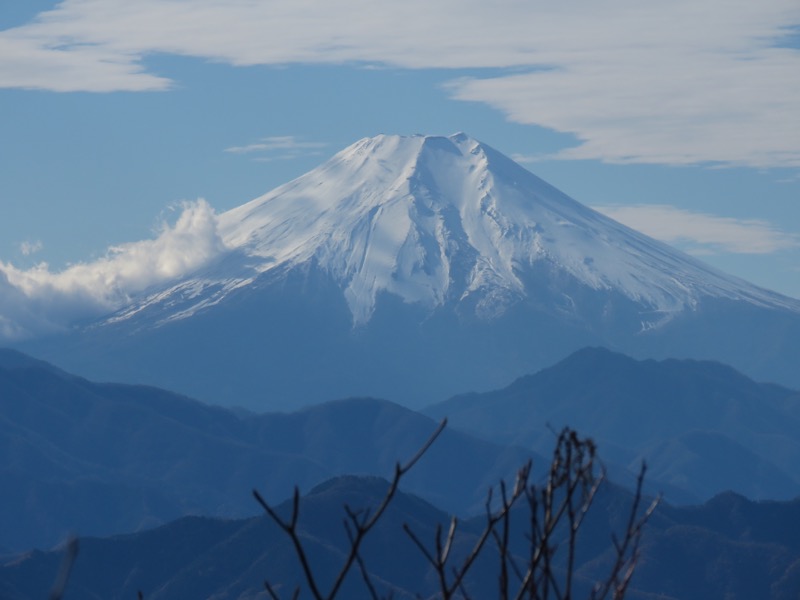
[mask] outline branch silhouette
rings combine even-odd
[[[578,539],[578,534],[605,478],[605,472],[596,457],[596,446],[590,438],[582,438],[572,429],[564,428],[558,435],[552,457],[543,483],[532,483],[532,465],[530,461],[520,468],[510,489],[502,480],[498,485],[498,495],[490,488],[485,504],[485,522],[466,553],[456,557],[454,550],[459,533],[459,519],[452,517],[446,532],[441,523],[437,526],[431,543],[427,544],[405,523],[403,529],[434,572],[438,591],[431,597],[446,600],[458,597],[470,600],[469,578],[491,539],[496,549],[499,600],[548,599],[573,600]],[[349,546],[344,560],[327,592],[323,592],[298,531],[300,492],[295,488],[290,517],[284,520],[255,489],[253,494],[268,516],[285,532],[292,542],[308,588],[314,600],[333,600],[341,590],[346,576],[356,565],[370,600],[385,600],[393,595],[381,596],[361,553],[363,540],[382,517],[395,496],[402,479],[428,450],[445,428],[447,421],[443,420],[411,459],[404,464],[397,463],[390,485],[377,508],[355,510],[346,504],[344,524]],[[590,600],[622,600],[627,592],[639,555],[639,545],[644,527],[661,499],[656,497],[645,511],[641,511],[646,466],[642,463],[625,528],[620,537],[611,536],[614,557],[608,576],[592,585]],[[511,517],[527,509],[527,554],[522,556],[512,550],[513,527]],[[281,600],[275,588],[268,582],[263,584],[271,600]],[[300,586],[294,589],[292,598],[300,598]]]

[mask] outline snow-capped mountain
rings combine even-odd
[[[579,204],[496,151],[461,133],[450,137],[418,136],[381,136],[364,139],[343,150],[317,169],[267,194],[219,216],[220,230],[225,245],[238,255],[238,264],[227,260],[224,270],[212,269],[146,297],[111,320],[127,319],[149,305],[170,305],[159,317],[161,321],[185,317],[220,301],[233,291],[254,284],[260,274],[287,270],[313,264],[332,277],[343,292],[355,326],[368,324],[380,293],[386,292],[430,311],[448,303],[460,303],[471,299],[478,317],[491,320],[525,297],[538,295],[541,282],[530,275],[540,268],[572,278],[587,289],[616,292],[641,306],[642,327],[652,327],[684,310],[693,309],[704,296],[740,300],[763,306],[798,307],[798,303],[723,274]],[[566,311],[575,301],[565,292],[561,304]]]
[[[187,392],[202,399],[261,407],[293,405],[347,395],[376,395],[416,406],[457,392],[498,387],[556,361],[583,345],[606,345],[637,356],[714,358],[728,362],[752,376],[800,385],[794,358],[800,354],[800,302],[735,279],[579,204],[495,150],[461,133],[451,136],[379,136],[358,141],[309,173],[218,217],[219,234],[227,251],[215,262],[181,280],[149,291],[120,311],[64,340],[52,340],[25,348],[72,370],[97,378],[147,382]]]

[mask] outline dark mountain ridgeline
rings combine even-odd
[[[800,521],[800,501],[755,503],[729,492],[699,506],[678,508],[662,504],[648,522],[634,579],[626,597],[635,600],[749,600],[753,598],[794,599],[800,591],[800,530],[786,525]],[[228,521],[190,516],[149,531],[106,539],[84,538],[65,598],[101,597],[110,600],[134,597],[139,589],[147,599],[214,597],[220,600],[257,597],[266,579],[285,591],[304,580],[288,538],[266,517]],[[421,554],[401,528],[406,522],[423,541],[432,541],[437,524],[447,524],[448,515],[416,497],[400,493],[363,547],[366,564],[382,592],[392,588],[399,599],[433,592],[432,574]],[[300,527],[317,578],[327,586],[344,557],[347,539],[341,526],[344,503],[357,508],[377,505],[387,483],[377,478],[340,477],[317,487],[302,499]],[[632,496],[613,485],[605,485],[594,502],[578,542],[576,581],[578,593],[605,576],[610,562],[610,533],[619,530]],[[44,597],[61,560],[59,551],[30,553],[0,567],[0,590],[6,600],[32,600]],[[495,598],[497,577],[493,546],[488,546],[467,580],[472,597]],[[454,553],[457,557],[469,547],[484,524],[481,516],[462,522]],[[369,598],[356,571],[347,579],[341,597],[356,599]],[[519,556],[525,556],[526,542],[522,535],[513,538],[511,549]],[[288,515],[288,502],[277,509]],[[524,523],[524,510],[513,517]]]
[[[238,415],[227,409],[209,406],[169,392],[149,387],[93,383],[46,366],[15,362],[0,357],[0,482],[5,492],[0,503],[1,544],[12,551],[54,544],[70,531],[92,536],[139,530],[188,514],[239,516],[254,514],[258,508],[249,491],[258,486],[270,501],[281,500],[296,485],[305,490],[327,478],[340,473],[390,474],[396,461],[410,455],[435,427],[435,421],[389,402],[370,399],[342,400],[288,414]],[[531,452],[503,448],[455,431],[446,431],[423,465],[408,477],[405,485],[458,514],[479,509],[488,486],[523,462]],[[450,474],[446,481],[441,478],[442,471]]]
[[[423,411],[436,419],[447,416],[452,426],[488,439],[543,450],[546,446],[548,428],[558,429],[567,425],[595,439],[609,462],[634,467],[644,458],[650,466],[649,479],[702,500],[729,488],[753,498],[792,498],[800,494],[800,393],[779,386],[757,383],[729,367],[715,362],[686,360],[640,361],[600,348],[587,348],[540,372],[519,379],[502,390],[456,396]]]
[[[426,588],[433,574],[400,529],[407,520],[427,540],[450,513],[480,513],[486,488],[515,471],[534,451],[549,452],[555,431],[567,425],[596,439],[614,481],[626,482],[643,458],[649,463],[648,484],[674,500],[710,501],[693,507],[662,506],[651,521],[630,599],[797,598],[800,591],[800,540],[797,533],[799,502],[752,502],[726,488],[753,498],[796,498],[800,489],[800,394],[775,383],[800,387],[800,303],[722,273],[582,206],[484,144],[460,134],[452,136],[383,136],[362,140],[299,179],[218,217],[223,254],[193,273],[142,294],[115,313],[57,336],[20,343],[19,347],[80,375],[139,386],[92,382],[10,349],[0,351],[0,554],[51,545],[73,530],[85,537],[67,598],[130,598],[141,588],[147,598],[255,598],[265,578],[290,584],[302,578],[288,543],[272,524],[260,517],[249,490],[257,486],[271,503],[283,499],[296,483],[304,491],[336,474],[387,475],[428,436],[436,421],[379,397],[417,408],[470,389],[425,411],[434,419],[448,415],[451,425],[405,481],[405,489],[425,498],[401,494],[366,547],[371,571],[402,598]],[[376,477],[343,476],[318,485],[303,499],[304,538],[322,578],[331,575],[345,548],[340,506],[374,504],[386,486]],[[608,483],[583,533],[577,582],[586,586],[609,565],[609,537],[631,495]],[[43,598],[58,568],[59,553],[34,551],[0,568],[0,598]],[[497,589],[494,566],[483,558],[470,582],[475,597],[492,597]],[[463,521],[461,550],[480,530],[481,518]],[[221,405],[251,408],[230,410],[142,384],[157,385]],[[358,577],[347,581],[344,596],[357,598]],[[512,549],[524,554],[526,541],[518,536]]]
[[[87,535],[140,530],[187,514],[246,516],[257,509],[248,492],[258,485],[270,501],[278,500],[297,483],[303,490],[337,473],[391,474],[396,459],[411,455],[435,424],[433,420],[386,401],[359,399],[335,401],[291,413],[253,414],[205,405],[178,395],[149,387],[91,383],[15,353],[0,353],[0,479],[7,493],[0,516],[4,533],[2,543],[9,551],[53,544],[71,530]],[[730,488],[753,498],[792,498],[798,495],[800,454],[797,393],[778,386],[756,383],[721,364],[690,361],[638,361],[601,349],[586,349],[555,365],[497,392],[459,396],[428,410],[436,420],[447,414],[451,425],[426,458],[425,464],[410,474],[405,485],[437,504],[462,515],[481,510],[485,491],[500,478],[514,472],[533,451],[548,453],[555,429],[567,424],[596,438],[613,480],[632,485],[630,474],[644,457],[649,465],[647,488],[677,502],[695,502]]]

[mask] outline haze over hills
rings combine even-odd
[[[254,515],[258,510],[249,493],[254,486],[276,503],[298,482],[303,490],[335,473],[391,473],[396,458],[411,455],[436,424],[433,420],[386,401],[363,399],[333,401],[287,414],[248,414],[203,404],[175,394],[143,386],[93,383],[16,352],[0,350],[0,484],[5,491],[1,509],[4,553],[55,541],[71,530],[85,534],[136,531],[106,539],[84,539],[66,597],[124,598],[144,589],[147,597],[252,597],[265,579],[292,584],[302,578],[286,538],[263,518],[234,521],[180,515]],[[663,483],[696,498],[731,487],[756,495],[797,496],[800,443],[800,395],[788,389],[755,382],[716,362],[636,360],[602,349],[581,350],[560,363],[495,392],[456,397],[429,412],[450,415],[452,423],[405,480],[403,488],[425,495],[435,506],[402,493],[367,548],[368,566],[381,584],[394,586],[399,597],[410,597],[429,581],[430,570],[401,529],[407,521],[428,540],[453,511],[479,512],[488,486],[514,472],[530,453],[516,448],[503,448],[454,430],[459,426],[501,441],[549,450],[553,439],[544,422],[555,428],[565,422],[596,438],[601,459],[634,462],[647,455],[651,490]],[[790,524],[797,516],[798,502],[754,502],[727,492],[700,506],[678,508],[664,504],[648,523],[639,568],[628,598],[793,598],[799,589],[800,542]],[[319,573],[329,573],[342,558],[345,539],[338,516],[343,502],[359,507],[375,502],[386,483],[379,479],[345,476],[317,486],[303,501],[303,530]],[[619,527],[630,494],[611,484],[605,487],[588,522],[576,578],[578,587],[601,577],[608,562],[609,530]],[[42,597],[58,570],[60,553],[33,551],[0,565],[0,597],[17,600]],[[469,585],[482,597],[493,597],[496,584],[495,561],[482,561]],[[481,517],[463,520],[460,529],[466,543],[475,538]],[[361,598],[359,577],[349,579],[346,597]]]
[[[271,501],[283,500],[297,484],[304,491],[333,475],[351,474],[391,475],[396,461],[410,457],[437,426],[431,419],[394,404],[376,399],[350,399],[330,402],[287,414],[242,415],[150,387],[93,383],[11,351],[0,351],[0,486],[5,492],[0,499],[0,552],[21,551],[35,546],[50,547],[70,532],[96,536],[140,530],[189,514],[237,517],[255,514],[258,508],[250,493],[255,486]],[[482,509],[487,489],[536,454],[521,449],[501,447],[453,430],[446,430],[426,458],[404,482],[405,489],[416,492],[448,510],[461,514]]]
[[[645,489],[679,503],[703,501],[727,489],[758,499],[800,496],[800,394],[778,386],[759,384],[720,364],[690,361],[641,362],[601,349],[583,349],[560,363],[495,392],[460,396],[427,410],[433,419],[384,400],[356,398],[331,401],[289,413],[244,414],[145,386],[93,383],[13,351],[0,351],[0,486],[11,492],[0,499],[0,522],[2,553],[52,545],[71,530],[90,536],[141,530],[187,514],[246,516],[258,509],[249,492],[257,486],[271,502],[286,498],[297,484],[303,491],[331,476],[343,474],[389,475],[397,460],[411,456],[444,415],[450,424],[420,464],[404,479],[404,488],[451,512],[463,515],[482,512],[487,488],[514,473],[531,456],[538,474],[552,449],[554,431],[566,424],[595,439],[612,481],[630,486],[643,458],[649,466]]]
[[[641,361],[601,348],[584,348],[551,367],[521,378],[501,390],[460,395],[427,408],[424,413],[436,419],[446,416],[451,426],[488,439],[546,451],[549,430],[569,426],[596,440],[605,459],[634,469],[644,459],[648,465],[648,478],[673,489],[665,490],[668,498],[701,501],[729,488],[754,499],[800,497],[800,392],[774,385],[757,383],[731,368],[715,362],[687,360]],[[687,495],[680,499],[679,489]]]
[[[800,530],[785,526],[800,519],[800,501],[755,503],[731,493],[718,496],[702,506],[677,508],[661,504],[646,526],[637,570],[625,597],[634,600],[750,600],[754,598],[793,599],[800,589]],[[304,580],[289,540],[266,516],[234,521],[189,517],[149,531],[103,539],[83,538],[65,598],[127,599],[140,592],[152,600],[182,598],[217,598],[221,600],[262,597],[265,578],[283,592]],[[437,525],[447,526],[449,515],[419,498],[400,492],[364,543],[363,556],[379,594],[392,590],[397,598],[431,597],[436,588],[436,575],[403,530],[406,522],[420,539],[432,546]],[[319,584],[326,592],[345,556],[347,539],[340,522],[345,503],[355,509],[376,507],[388,483],[378,478],[340,477],[322,484],[301,499],[300,533]],[[584,598],[593,583],[606,577],[611,559],[611,532],[620,532],[632,495],[609,484],[603,488],[588,513],[581,532],[591,532],[591,538],[579,538],[574,593]],[[60,551],[30,553],[0,567],[0,594],[6,600],[32,600],[45,597],[61,560]],[[472,598],[497,598],[498,572],[494,544],[487,544],[464,584]],[[457,565],[482,529],[483,516],[461,521],[451,561]],[[340,597],[355,599],[371,598],[356,569],[346,580]],[[510,549],[518,557],[525,557],[530,545],[521,526],[512,532]],[[556,577],[567,553],[556,554]],[[524,507],[513,518],[526,523]],[[277,508],[284,516],[289,510],[288,502]]]
[[[730,277],[579,204],[495,150],[461,133],[451,136],[379,136],[359,141],[317,168],[263,196],[219,216],[219,233],[226,250],[215,262],[178,281],[148,291],[112,316],[80,327],[70,335],[26,343],[22,347],[69,370],[97,379],[150,383],[218,403],[256,407],[292,407],[338,397],[365,395],[384,397],[411,406],[422,406],[464,391],[493,389],[552,363],[585,345],[606,345],[638,356],[711,358],[724,361],[757,378],[800,386],[795,357],[800,354],[800,302]]]

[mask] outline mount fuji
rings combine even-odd
[[[226,250],[217,260],[186,277],[148,291],[105,319],[78,327],[70,334],[24,344],[23,349],[91,378],[151,383],[215,402],[262,408],[284,408],[343,396],[376,395],[417,407],[462,391],[496,388],[549,364],[586,345],[604,345],[636,356],[709,358],[727,362],[754,377],[800,386],[800,302],[731,277],[576,202],[495,150],[461,133],[451,136],[379,136],[358,141],[309,173],[218,217],[218,230]]]

